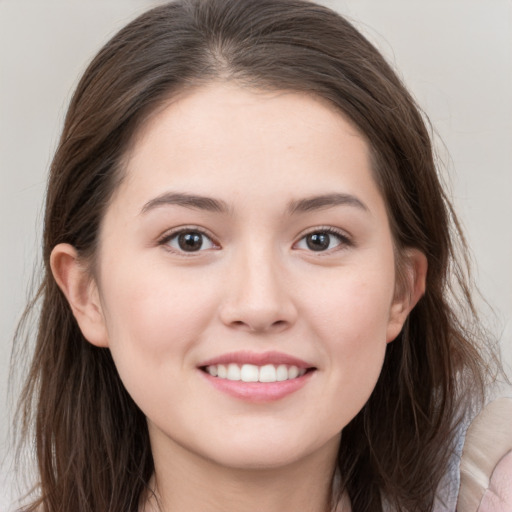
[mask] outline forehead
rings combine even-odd
[[[338,125],[355,137],[366,139],[358,129],[338,107],[331,102],[317,95],[293,90],[268,90],[239,85],[237,82],[215,82],[205,85],[192,87],[178,91],[162,102],[145,117],[135,136],[132,148],[166,124],[169,129],[172,125],[185,135],[193,131],[197,132],[218,127],[221,121],[244,121],[250,118],[251,123],[245,128],[258,127],[258,122],[262,121],[267,129],[283,128],[282,136],[288,133],[298,136],[301,128],[314,129],[330,128],[334,125]],[[223,137],[229,133],[211,131],[208,138],[216,135]]]
[[[194,191],[206,194],[229,187],[233,193],[236,189],[241,193],[250,186],[254,187],[262,182],[269,187],[284,187],[291,193],[302,194],[306,191],[324,193],[338,178],[346,189],[364,184],[375,190],[369,145],[354,125],[333,106],[326,101],[304,93],[285,91],[267,91],[243,88],[234,83],[211,85],[183,92],[164,103],[150,115],[139,131],[125,160],[125,179],[121,188],[131,185],[139,195],[157,193],[150,190],[151,186],[187,188],[193,187]]]

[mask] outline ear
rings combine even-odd
[[[425,293],[426,279],[428,264],[425,254],[417,249],[408,249],[402,257],[403,260],[402,264],[403,268],[396,287],[394,299],[390,309],[390,313],[387,331],[387,342],[393,341],[399,334],[410,312]]]
[[[59,287],[65,296],[84,336],[89,342],[98,347],[108,347],[108,337],[97,286],[89,271],[79,258],[76,249],[68,244],[57,244],[51,253],[50,264],[53,275]]]

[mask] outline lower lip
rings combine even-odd
[[[268,383],[252,382],[234,381],[222,378],[214,377],[201,370],[199,371],[210,384],[220,391],[241,400],[258,403],[270,402],[279,400],[301,389],[310,379],[315,371],[309,371],[301,377],[284,381]]]

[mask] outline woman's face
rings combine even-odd
[[[300,93],[254,91],[227,84],[207,86],[175,99],[151,118],[140,133],[126,161],[126,175],[107,210],[101,230],[96,279],[98,305],[105,334],[89,338],[94,344],[108,346],[127,390],[147,417],[154,452],[178,450],[225,466],[251,468],[276,467],[325,450],[336,451],[341,429],[354,417],[368,399],[379,376],[387,343],[397,335],[412,304],[395,295],[395,266],[393,244],[384,201],[372,177],[368,144],[355,128],[333,109],[315,98]]]

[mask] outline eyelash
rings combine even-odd
[[[331,226],[320,226],[314,228],[302,235],[298,241],[293,245],[295,246],[308,237],[308,236],[316,234],[324,234],[336,237],[340,243],[333,248],[329,249],[320,251],[314,251],[313,249],[309,249],[310,252],[315,253],[315,252],[319,255],[335,252],[354,246],[352,239],[344,232]]]
[[[211,235],[201,228],[196,226],[188,226],[177,228],[163,235],[158,241],[158,245],[162,246],[169,251],[187,257],[192,257],[205,250],[200,249],[196,251],[187,251],[182,249],[170,247],[169,243],[174,239],[177,238],[181,235],[196,233],[203,237],[203,244],[205,237],[215,247],[211,247],[216,249],[220,248],[220,246]]]
[[[187,251],[182,249],[170,247],[169,243],[173,240],[181,235],[196,233],[202,236],[204,245],[204,238],[210,241],[213,247],[209,249],[217,249],[221,248],[211,235],[201,228],[196,226],[188,226],[174,229],[173,231],[167,233],[158,240],[158,245],[163,246],[166,250],[188,257],[192,257],[205,250],[201,247],[197,250]],[[327,253],[335,252],[354,245],[349,236],[342,231],[330,226],[319,226],[303,234],[293,245],[294,248],[301,242],[311,235],[319,234],[333,236],[337,238],[339,242],[334,248],[316,251],[310,248],[304,250],[321,255]]]

